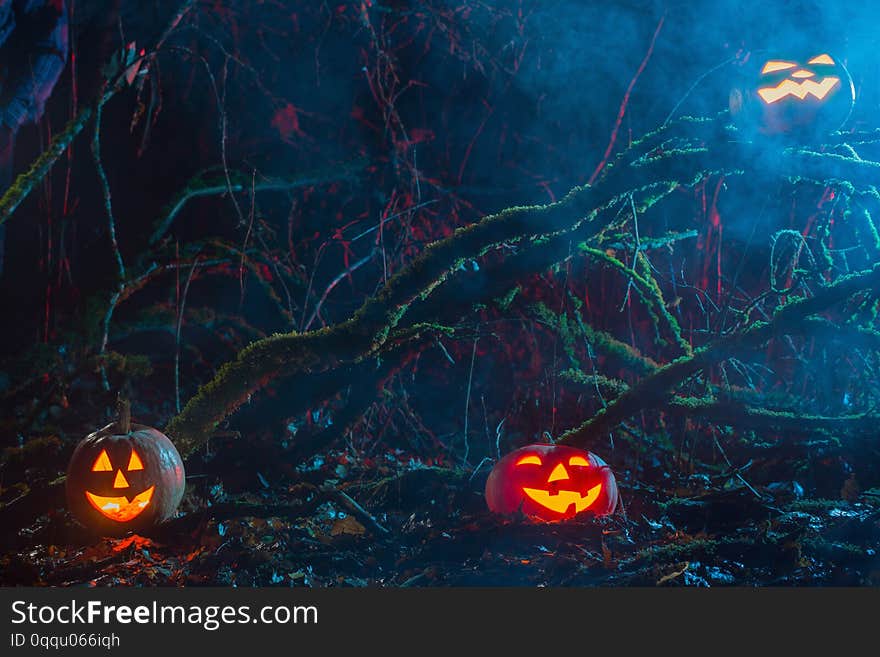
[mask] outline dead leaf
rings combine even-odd
[[[688,570],[689,566],[689,562],[684,562],[683,567],[679,570],[673,572],[669,574],[662,576],[656,583],[657,586],[660,586],[684,574]]]
[[[338,536],[347,534],[359,536],[366,533],[366,528],[352,516],[345,516],[347,517],[335,520],[330,532],[331,536]]]
[[[148,549],[156,546],[156,544],[148,538],[134,534],[129,537],[117,540],[111,540],[111,548],[113,552],[121,552],[131,547],[137,550]]]
[[[840,494],[842,499],[853,502],[858,500],[861,489],[856,479],[855,474],[851,474],[849,478],[844,483],[841,489]]]
[[[607,546],[603,538],[601,548],[602,546],[603,564],[606,569],[616,569],[616,563],[613,557],[613,553]]]

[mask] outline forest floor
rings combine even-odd
[[[427,463],[395,449],[356,459],[349,450],[327,452],[296,463],[284,457],[285,443],[248,444],[241,438],[220,441],[188,467],[188,489],[178,516],[147,536],[93,537],[64,509],[63,487],[55,483],[75,442],[52,437],[29,440],[24,447],[5,449],[0,462],[0,525],[0,584],[35,586],[389,586],[705,586],[879,585],[880,577],[880,488],[862,488],[854,475],[846,479],[837,496],[814,497],[797,481],[772,481],[772,474],[792,448],[765,444],[763,457],[752,452],[749,468],[672,477],[652,458],[617,474],[622,503],[614,515],[601,518],[584,517],[557,524],[539,524],[523,518],[501,518],[488,512],[482,493],[491,463],[476,470],[447,467],[440,458]],[[801,456],[822,464],[821,448],[801,446]],[[340,502],[339,490],[361,509]]]

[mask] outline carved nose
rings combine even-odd
[[[792,78],[802,79],[807,78],[815,77],[815,73],[805,69],[800,69],[791,74]]]
[[[124,488],[128,488],[130,486],[127,480],[120,469],[117,472],[113,485],[114,489]]]
[[[570,478],[568,473],[566,469],[562,463],[559,463],[552,471],[547,481],[550,483],[559,480],[566,480]]]

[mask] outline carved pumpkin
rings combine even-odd
[[[536,444],[517,449],[499,460],[491,471],[486,484],[485,495],[489,510],[502,514],[513,514],[519,511],[535,519],[548,522],[564,520],[582,513],[604,515],[612,513],[616,508],[618,497],[616,481],[608,465],[593,453],[568,446]]]
[[[128,432],[123,432],[120,423],[115,422],[85,437],[75,448],[67,470],[66,491],[69,509],[86,526],[105,534],[116,535],[157,525],[171,517],[180,503],[185,487],[183,462],[177,450],[169,438],[154,428],[131,423]]]
[[[828,52],[819,52],[803,58],[780,57],[762,52],[753,53],[741,83],[729,93],[729,107],[739,127],[751,136],[755,133],[765,135],[786,136],[806,141],[817,140],[840,128],[849,116],[855,101],[855,91],[851,77],[842,62]]]

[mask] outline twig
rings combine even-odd
[[[469,425],[469,405],[470,401],[473,375],[477,344],[479,337],[475,337],[474,339],[468,377],[464,415],[464,425],[463,434],[465,449],[463,457],[463,463],[466,467],[469,454],[469,439],[468,435]]]
[[[716,429],[712,426],[711,431],[714,443],[731,472],[726,478],[729,480],[730,476],[734,476],[740,480],[757,499],[762,500],[766,499],[740,474],[751,465],[751,460],[746,465],[738,467],[733,466],[718,438]]]
[[[593,184],[600,173],[606,165],[614,148],[618,133],[624,117],[631,93],[639,77],[646,67],[652,55],[656,41],[662,29],[665,19],[665,14],[660,19],[651,39],[648,49],[635,74],[631,80],[626,90],[618,112],[608,145],[604,153],[603,157],[590,177],[588,184]]]
[[[160,266],[152,262],[143,273],[132,277],[121,285],[117,290],[112,293],[101,324],[102,329],[101,342],[98,352],[99,356],[103,356],[106,352],[109,340],[110,325],[115,312],[118,306],[138,290],[145,286],[150,280],[167,271],[179,269],[187,263],[168,263]],[[106,373],[106,369],[102,364],[101,369],[102,386],[104,390],[110,390],[110,385]],[[200,266],[207,266],[227,263],[227,259],[214,259],[203,262]]]
[[[243,306],[245,292],[244,273],[245,269],[244,265],[247,246],[251,235],[256,214],[256,198],[254,190],[256,179],[256,169],[252,173],[250,192],[250,206],[248,216],[247,228],[241,248],[241,254],[239,266],[239,276],[240,294],[239,307]]]
[[[620,260],[602,250],[589,247],[583,245],[580,249],[601,262],[608,264],[622,272],[628,279],[628,287],[634,287],[645,305],[659,336],[661,323],[663,323],[672,335],[680,353],[687,354],[692,353],[690,344],[682,338],[680,326],[668,310],[659,287],[653,277],[647,278],[636,271],[635,266],[645,256],[638,252],[634,259],[634,267],[630,268]],[[650,277],[650,270],[646,267],[642,267],[645,274]]]
[[[108,229],[114,256],[116,261],[118,286],[121,286],[126,277],[126,271],[118,243],[116,231],[116,224],[112,207],[112,198],[110,186],[102,160],[101,151],[101,123],[105,101],[98,103],[95,112],[95,123],[91,148],[101,186],[105,211],[107,215]],[[107,97],[106,92],[101,94],[102,98]]]
[[[362,161],[356,161],[339,166],[331,170],[321,170],[288,179],[271,179],[246,186],[242,183],[220,184],[203,183],[200,179],[196,179],[189,184],[158,223],[149,240],[151,246],[159,242],[189,201],[198,198],[221,195],[228,193],[239,193],[249,188],[256,192],[267,191],[286,191],[348,179],[356,179],[355,172],[361,168]]]
[[[185,307],[188,291],[196,270],[200,256],[197,254],[190,269],[179,304],[175,335],[174,384],[175,382],[175,402],[176,412],[180,412],[180,341],[184,315]]]
[[[359,268],[372,260],[374,256],[373,251],[366,256],[357,261],[340,273],[328,284],[317,303],[308,321],[303,328],[304,331],[308,331],[317,317],[323,305],[331,291],[343,280]]]
[[[232,183],[228,164],[227,147],[228,136],[227,125],[228,120],[225,107],[226,102],[229,56],[227,55],[223,65],[223,81],[218,110],[219,114],[220,142],[221,161],[227,189],[231,201],[235,209],[239,222],[239,226],[243,225],[245,222],[241,208],[235,195],[232,190]]]
[[[371,530],[376,534],[384,536],[390,534],[389,530],[379,524],[375,518],[346,493],[331,485],[326,484],[319,487],[321,493],[344,508],[357,518],[362,524]]]

